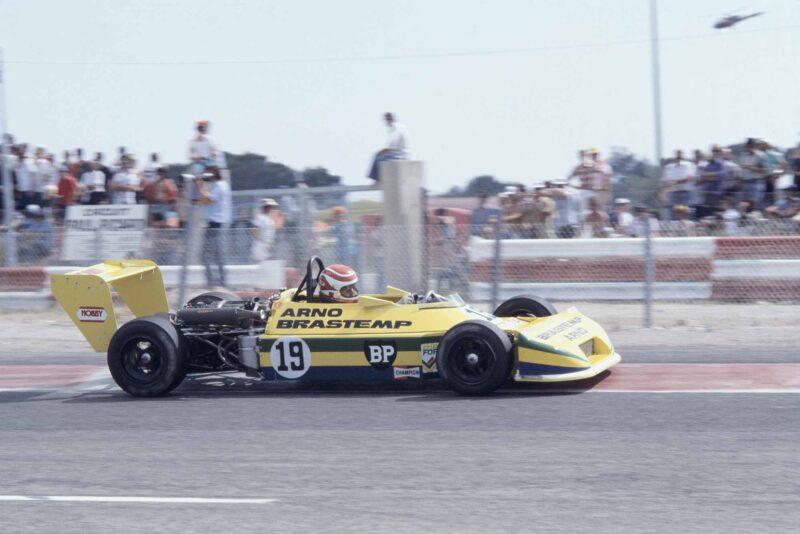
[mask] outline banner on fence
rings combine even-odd
[[[61,256],[61,260],[74,261],[85,260],[91,258],[96,260],[140,258],[143,253],[144,240],[148,209],[147,205],[95,205],[93,206],[68,206],[65,219],[65,230]]]

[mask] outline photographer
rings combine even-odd
[[[232,197],[229,184],[221,178],[219,169],[215,166],[210,166],[200,180],[196,180],[198,202],[204,206],[203,215],[206,225],[203,254],[203,261],[205,266],[207,283],[209,287],[226,285],[223,248],[225,240],[225,227],[230,224],[232,216]],[[211,264],[218,266],[219,276],[215,279]]]

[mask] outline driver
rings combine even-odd
[[[336,264],[328,266],[320,273],[318,281],[319,293],[321,302],[330,303],[358,303],[357,275],[353,269],[345,265]]]

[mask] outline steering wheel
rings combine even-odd
[[[313,295],[317,285],[319,276],[324,268],[324,264],[320,258],[316,256],[312,256],[307,263],[306,274],[298,286],[296,291],[292,299],[293,302],[301,302],[300,293],[304,288],[306,291],[306,302],[313,303]],[[318,267],[318,271],[315,277],[313,274],[313,269],[315,262]]]

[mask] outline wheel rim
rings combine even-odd
[[[493,351],[489,345],[481,339],[471,337],[458,340],[451,350],[452,358],[452,369],[453,373],[459,381],[469,384],[477,384],[484,380],[487,375],[490,371],[495,361],[495,356]]]
[[[519,308],[511,311],[508,315],[508,316],[513,317],[524,317],[522,316],[536,317],[536,315],[529,310],[524,308]]]
[[[157,343],[147,337],[137,337],[128,341],[124,346],[122,350],[122,360],[125,373],[131,381],[142,384],[147,384],[156,380],[164,366],[164,360],[162,352]]]

